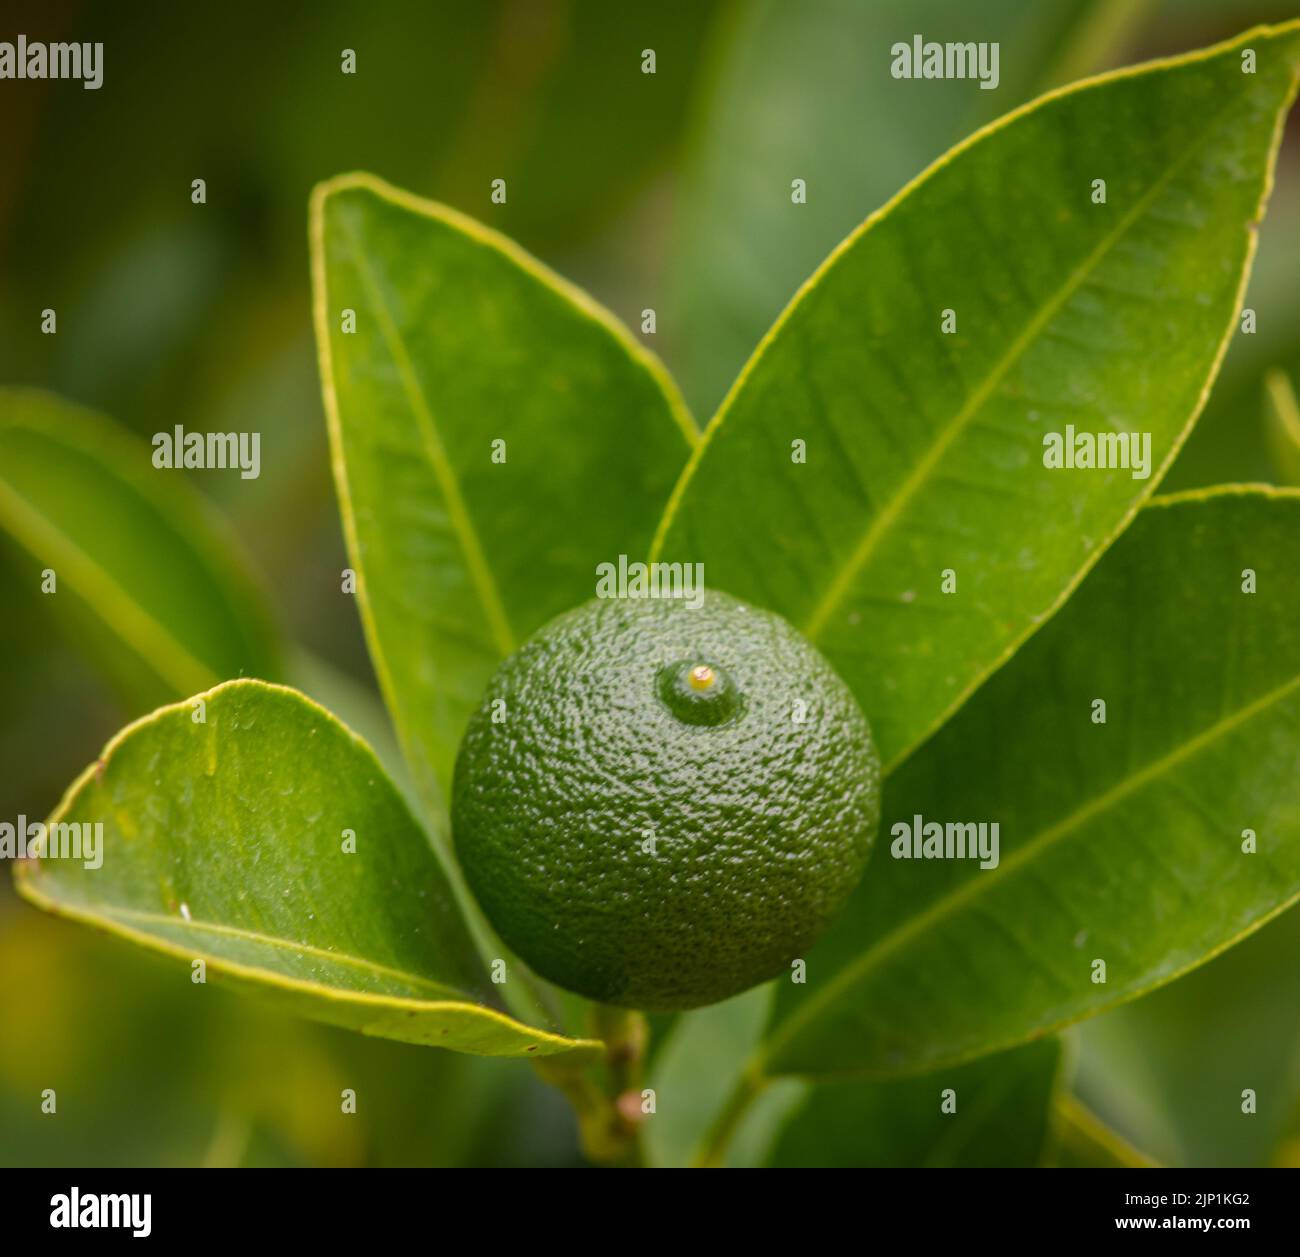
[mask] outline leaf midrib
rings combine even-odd
[[[160,926],[203,934],[213,934],[297,954],[304,953],[346,967],[352,967],[382,979],[386,978],[401,982],[409,986],[425,988],[443,998],[472,1002],[457,988],[420,975],[397,969],[349,953],[334,951],[314,945],[265,934],[259,931],[215,922],[192,920],[153,911],[101,905],[99,910],[103,915],[147,926]]]
[[[898,489],[867,526],[851,557],[835,576],[802,627],[803,634],[815,643],[861,571],[903,512],[928,481],[936,466],[981,410],[1009,373],[1126,233],[1145,215],[1156,199],[1216,130],[1224,118],[1247,94],[1242,91],[1218,112],[1211,124],[1199,131],[1192,144],[1179,156],[1121,218],[1065,280],[1062,286],[1033,315],[1004,355],[994,365]]]
[[[838,973],[819,992],[792,1014],[760,1049],[760,1061],[770,1061],[845,991],[910,941],[975,900],[1082,825],[1264,711],[1300,688],[1300,675],[1229,714],[1123,780],[1032,837],[999,864],[997,868],[971,876],[962,885],[889,932]]]
[[[488,1022],[518,1038],[550,1046],[554,1052],[598,1052],[602,1047],[596,1040],[572,1039],[519,1020],[495,1008],[470,1001],[467,997],[456,992],[451,999],[431,1000],[331,986],[275,970],[257,967],[229,958],[213,956],[213,961],[224,974],[246,981],[266,984],[273,988],[324,1000],[340,1000],[367,1007],[404,1008],[410,1015],[447,1013]],[[178,945],[161,934],[138,930],[116,915],[91,910],[52,898],[34,884],[38,880],[23,868],[20,862],[15,876],[21,894],[32,903],[50,912],[114,933],[153,950],[176,957],[190,958]]]
[[[416,420],[427,457],[444,498],[448,513],[496,647],[502,658],[514,652],[516,643],[494,578],[417,374],[356,231],[346,215],[337,217],[351,244],[355,266],[396,368],[408,403]]]

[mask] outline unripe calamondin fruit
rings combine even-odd
[[[596,600],[557,618],[499,667],[463,739],[455,770],[451,816],[456,848],[471,887],[499,935],[538,973],[561,986],[604,1003],[655,1010],[685,1009],[716,1002],[790,970],[826,927],[861,877],[878,821],[880,769],[869,729],[852,695],[819,652],[782,618],[711,591],[697,609],[672,599]]]

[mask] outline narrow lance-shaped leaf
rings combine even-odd
[[[1061,1051],[1059,1040],[1051,1039],[920,1078],[869,1082],[824,1082],[814,1085],[778,1137],[768,1163],[780,1168],[899,1167],[935,1168],[1006,1167],[1037,1167],[1048,1154],[1052,1133],[1052,1105],[1059,1078]]]
[[[410,810],[368,747],[321,708],[291,689],[238,680],[154,713],[124,730],[75,784],[52,816],[37,854],[17,866],[18,889],[35,904],[184,960],[205,962],[204,978],[221,978],[276,999],[297,1013],[374,1035],[488,1055],[525,1056],[587,1051],[595,1046],[529,1027],[485,1004],[488,985],[444,874]]]
[[[770,332],[706,431],[662,521],[653,552],[669,561],[704,561],[708,582],[786,616],[822,648],[854,690],[873,725],[887,771],[909,754],[1061,603],[1158,482],[1197,414],[1233,327],[1300,54],[1300,25],[1256,30],[1219,48],[1103,77],[1043,98],[970,137],[874,215],[827,260]],[[1101,448],[1110,443],[1107,469],[1075,467],[1074,455]]]
[[[241,674],[275,679],[280,671],[279,649],[261,592],[240,562],[232,539],[216,514],[177,472],[155,469],[150,448],[79,406],[37,390],[0,389],[0,524],[55,580],[45,603],[53,616],[75,608],[78,633],[89,624],[96,652],[137,703],[145,709]]]
[[[1300,619],[1296,617],[1295,557],[1300,551],[1300,491],[1228,489],[1154,500],[1058,615],[933,739],[886,783],[880,839],[863,881],[843,913],[808,957],[806,985],[782,984],[761,1057],[769,1072],[903,1074],[963,1061],[1048,1033],[1170,980],[1245,936],[1300,897],[1300,745]]]
[[[443,206],[410,197],[369,176],[353,174],[320,186],[312,203],[312,235],[317,333],[338,490],[363,618],[380,683],[425,798],[441,798],[463,727],[496,663],[544,621],[594,595],[597,563],[646,552],[654,522],[694,441],[693,427],[664,371],[611,317],[498,234]]]
[[[978,126],[1043,91],[1096,69],[1144,16],[1142,3],[1117,5],[1108,0],[1059,0],[1029,5],[1020,0],[927,0],[919,14],[917,0],[819,0],[815,5],[766,1],[738,6],[700,106],[688,170],[677,191],[680,242],[673,263],[678,316],[666,325],[679,378],[696,413],[711,413],[796,287],[840,240],[919,169]],[[893,42],[914,30],[942,31],[943,41],[982,43],[1000,48],[996,90],[982,90],[969,79],[899,79],[890,74]],[[792,204],[793,177],[803,181],[807,200]]]

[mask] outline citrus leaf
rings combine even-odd
[[[75,859],[48,853],[19,863],[15,878],[22,894],[39,906],[192,963],[202,958],[210,975],[276,998],[293,1012],[371,1034],[487,1055],[524,1056],[583,1051],[592,1046],[525,1026],[485,1004],[487,983],[448,884],[419,825],[369,748],[321,708],[293,690],[256,681],[233,681],[146,717],[122,731],[70,789],[48,824],[103,825],[98,857]]]
[[[290,652],[287,668],[290,685],[323,707],[365,742],[376,755],[396,787],[418,812],[420,802],[413,792],[406,763],[396,742],[389,714],[373,687],[357,680],[307,649],[296,645]]]
[[[1242,938],[1300,897],[1300,811],[1293,788],[1300,770],[1300,622],[1295,615],[1294,558],[1300,547],[1300,492],[1239,488],[1156,499],[1064,608],[925,748],[887,782],[875,855],[853,899],[808,958],[806,985],[781,984],[763,1057],[770,1072],[889,1074],[916,1072],[973,1058],[1056,1029],[1167,982]],[[999,847],[994,868],[968,858],[896,858],[896,846],[914,849],[899,828],[927,823],[999,825]]]
[[[501,236],[446,207],[406,195],[369,176],[350,174],[318,187],[311,216],[317,338],[339,499],[372,659],[423,797],[441,803],[462,729],[495,665],[547,619],[593,596],[598,563],[646,551],[654,521],[694,440],[694,429],[664,371],[610,316]],[[343,331],[346,310],[355,315],[355,332]]]
[[[822,648],[857,695],[872,724],[886,769],[894,767],[949,716],[1065,598],[1136,511],[1176,452],[1203,401],[1236,316],[1300,50],[1300,25],[1255,30],[1228,45],[1108,76],[1047,96],[972,136],[905,189],[834,252],[769,333],[704,434],[662,521],[652,553],[669,561],[703,561],[709,583],[784,615]],[[1044,436],[1076,432],[1150,434],[1148,479],[1136,468],[1071,470],[1046,467]],[[1255,73],[1242,73],[1246,47],[1257,56]],[[1106,180],[1105,203],[1093,201],[1097,179]]]
[[[1052,1129],[1052,1098],[1058,1082],[1061,1053],[1059,1040],[1049,1039],[1005,1053],[922,1077],[878,1082],[821,1082],[809,1088],[803,1104],[780,1133],[768,1163],[779,1168],[900,1167],[937,1168],[974,1167],[1036,1167],[1046,1158]]]
[[[813,6],[759,0],[733,9],[695,121],[695,140],[678,194],[681,228],[673,268],[676,316],[661,330],[671,335],[672,362],[696,413],[711,413],[793,291],[830,250],[917,171],[978,126],[1048,89],[1105,66],[1115,47],[1145,14],[1146,0],[1043,0],[1031,5],[1011,0],[871,0],[821,0]],[[890,74],[890,46],[911,31],[942,31],[943,40],[996,42],[1001,49],[997,90],[983,90],[971,79],[898,80]],[[809,190],[806,204],[792,204],[790,183],[801,177]]]
[[[53,614],[75,606],[78,632],[89,623],[100,656],[139,705],[149,707],[241,674],[275,678],[280,670],[280,649],[259,589],[241,564],[223,522],[179,472],[154,469],[151,449],[95,414],[50,394],[26,388],[0,390],[0,525],[44,568],[54,569],[56,586],[43,600]]]

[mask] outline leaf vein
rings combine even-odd
[[[458,540],[496,646],[503,657],[515,649],[514,637],[496,584],[416,371],[355,230],[343,215],[340,220],[352,244],[357,271],[390,353],[408,403],[416,420],[425,451],[446,503],[448,516]]]
[[[1036,312],[1000,359],[974,390],[895,493],[866,528],[852,555],[832,580],[822,598],[803,625],[803,633],[811,640],[816,641],[860,572],[944,456],[1018,362],[1111,251],[1137,223],[1216,128],[1217,123],[1199,131],[1196,142],[1170,164],[1159,177],[1067,277],[1064,283]],[[1220,113],[1220,118],[1236,103],[1235,99]]]
[[[414,987],[422,987],[434,992],[463,998],[464,994],[455,988],[420,975],[397,969],[348,953],[338,952],[240,927],[212,922],[188,920],[162,913],[112,906],[101,909],[108,915],[144,925],[163,925],[202,934],[207,933],[281,950],[304,953],[342,965],[356,968],[371,973],[376,977],[393,979]]]
[[[1229,714],[1074,810],[1071,814],[1027,839],[1015,852],[1003,859],[996,869],[970,877],[962,885],[888,933],[835,975],[828,984],[791,1015],[761,1050],[762,1058],[769,1060],[844,991],[906,943],[975,900],[1094,817],[1109,810],[1138,789],[1176,767],[1219,739],[1300,689],[1300,675]]]

